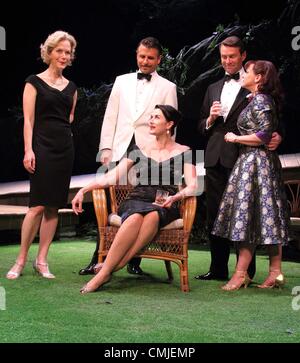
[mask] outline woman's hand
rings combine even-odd
[[[175,196],[168,196],[166,200],[161,206],[161,207],[166,208],[170,208],[172,205],[176,200],[174,197]]]
[[[237,135],[231,132],[229,132],[225,134],[224,139],[227,142],[235,143],[237,139]]]
[[[78,214],[83,212],[82,205],[84,198],[84,194],[82,190],[83,189],[80,189],[75,196],[72,201],[72,208],[75,214],[78,215]]]
[[[26,152],[25,153],[23,161],[24,168],[30,173],[33,174],[35,170],[35,155],[33,151],[31,150]]]

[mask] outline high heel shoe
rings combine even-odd
[[[280,270],[272,270],[274,271],[270,271],[269,275],[265,281],[261,285],[257,285],[258,288],[264,289],[281,288],[283,287],[285,283],[285,279],[283,274],[282,274]],[[276,275],[277,272],[277,277]]]
[[[234,276],[231,279],[226,285],[222,286],[222,290],[227,291],[232,291],[239,290],[243,285],[246,289],[248,286],[252,281],[248,275],[249,274],[245,271],[237,271],[233,274],[235,275],[239,275],[237,277],[241,280],[237,283],[231,283],[231,280],[232,280]]]
[[[54,279],[56,277],[49,271],[48,264],[46,263],[39,263],[35,260],[34,262],[33,260],[33,268],[35,272],[44,278],[50,279]],[[37,266],[44,266],[46,271],[41,271],[41,269]]]
[[[23,264],[21,264],[16,261],[12,268],[10,269],[6,275],[6,278],[12,280],[19,278],[22,274],[22,272],[24,268],[25,265]],[[17,267],[14,269],[15,265]]]
[[[80,289],[80,293],[83,294],[85,294],[98,291],[106,284],[109,283],[112,277],[111,274],[108,279],[105,281],[99,286],[98,286],[95,288],[88,287],[88,284],[86,284]]]

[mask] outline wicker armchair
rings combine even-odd
[[[180,267],[180,285],[183,292],[189,292],[188,273],[188,241],[195,215],[196,209],[196,197],[188,197],[181,202],[181,214],[183,222],[179,229],[180,220],[174,221],[169,225],[160,230],[151,243],[144,247],[137,256],[144,258],[151,258],[164,260],[168,276],[169,281],[173,281],[173,275],[171,265],[171,261],[175,262]],[[99,262],[103,262],[104,258],[107,254],[117,232],[118,227],[110,225],[105,190],[96,188],[93,192],[93,200],[98,226],[100,238],[99,255]],[[116,214],[121,201],[124,200],[132,188],[131,186],[113,186],[109,188],[112,214]],[[175,228],[172,228],[172,223],[175,224]]]
[[[290,208],[290,213],[292,218],[300,218],[300,180],[287,180],[286,182],[285,180],[286,190],[287,194],[288,204]]]
[[[290,238],[298,241],[298,247],[300,250],[300,234],[299,236],[300,228],[300,180],[286,180],[285,183],[288,203],[290,215]]]

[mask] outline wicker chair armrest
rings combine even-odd
[[[189,232],[191,231],[195,216],[197,204],[197,199],[195,196],[191,196],[184,199],[182,203],[182,207],[183,212],[182,213],[183,223],[183,227],[185,231]]]
[[[97,220],[98,226],[99,227],[103,227],[107,226],[108,222],[108,216],[107,201],[105,191],[104,189],[97,188],[92,191],[93,200],[94,208]]]

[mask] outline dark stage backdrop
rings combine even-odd
[[[75,36],[78,41],[77,55],[73,66],[66,71],[66,76],[72,79],[80,87],[97,87],[103,82],[110,85],[116,76],[136,69],[135,48],[141,38],[151,35],[157,37],[174,58],[184,46],[191,46],[210,36],[220,24],[226,25],[236,22],[242,25],[251,23],[256,24],[265,19],[277,19],[287,4],[285,0],[266,1],[262,0],[254,0],[246,3],[239,0],[229,0],[225,1],[209,0],[95,0],[82,2],[66,1],[28,1],[24,2],[8,1],[5,9],[1,9],[0,18],[0,26],[4,28],[6,33],[6,50],[0,51],[1,78],[0,87],[0,126],[1,140],[7,135],[11,139],[10,150],[1,150],[1,159],[5,153],[15,153],[15,167],[7,166],[7,172],[1,172],[0,181],[24,178],[25,174],[22,168],[22,151],[19,147],[22,140],[11,135],[12,114],[10,110],[20,105],[25,78],[30,74],[42,71],[44,66],[39,57],[39,46],[51,32],[60,29],[68,31]]]

